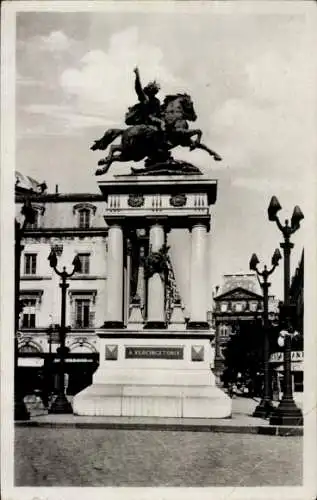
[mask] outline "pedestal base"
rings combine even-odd
[[[74,397],[74,413],[79,415],[100,416],[125,416],[160,417],[199,418],[226,418],[231,416],[231,399],[217,387],[195,386],[197,387],[144,385],[119,385],[97,384],[89,387]]]
[[[100,365],[93,378],[93,384],[75,396],[73,402],[74,413],[79,415],[161,417],[198,418],[226,418],[231,416],[231,400],[220,388],[216,387],[214,375],[211,370],[212,352],[209,339],[205,333],[200,335],[194,331],[190,336],[178,333],[177,338],[159,338],[160,332],[152,333],[147,337],[113,338],[113,334],[107,338],[103,336],[100,340]]]

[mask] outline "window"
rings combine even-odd
[[[38,210],[34,209],[34,219],[33,223],[28,223],[27,226],[28,229],[34,229],[39,227],[39,214]]]
[[[81,266],[80,267],[79,273],[84,274],[89,274],[90,272],[90,254],[88,253],[81,253],[83,254],[78,254]]]
[[[91,326],[90,304],[90,300],[88,299],[77,299],[75,302],[75,328],[87,328]]]
[[[228,337],[230,334],[230,328],[226,325],[221,325],[220,328],[220,336],[223,337]]]
[[[91,227],[92,219],[96,212],[96,206],[90,203],[79,203],[74,206],[73,207],[73,214],[76,216],[77,220],[78,227],[83,229]]]
[[[29,253],[24,255],[24,274],[27,275],[35,275],[36,273],[36,268],[37,256],[38,255]]]
[[[95,320],[95,311],[94,309],[96,300],[97,290],[70,290],[69,293],[72,317],[71,322],[73,328],[93,328]]]
[[[242,312],[243,308],[242,303],[238,302],[235,304],[235,306],[234,310],[237,312]]]
[[[222,303],[221,306],[221,312],[226,312],[227,310],[227,304],[226,303]]]
[[[79,228],[89,228],[90,226],[90,210],[88,209],[82,209],[78,211],[78,222]]]
[[[35,328],[36,324],[36,299],[24,299],[23,302],[23,311],[22,324],[22,328]]]

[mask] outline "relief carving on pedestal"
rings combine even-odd
[[[144,197],[142,194],[134,193],[129,195],[128,200],[127,202],[130,207],[137,208],[142,207],[144,204]]]
[[[186,205],[187,201],[186,195],[184,194],[177,194],[171,196],[169,202],[170,200],[170,205],[174,206],[175,207],[181,207]]]

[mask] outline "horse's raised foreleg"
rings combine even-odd
[[[104,165],[104,168],[98,169],[97,168],[96,175],[101,175],[107,173],[113,161],[120,160],[122,150],[122,146],[120,145],[111,145],[109,149],[109,153],[107,157],[103,159],[99,160],[98,165]],[[120,152],[120,154],[118,155],[114,155],[115,152]]]
[[[221,156],[216,153],[216,152],[209,148],[205,145],[201,143],[193,143],[193,146],[190,147],[190,149],[196,149],[196,148],[204,150],[214,157],[215,161],[220,161],[222,160]]]
[[[186,133],[188,134],[188,138],[190,139],[195,135],[196,135],[196,139],[193,141],[191,141],[192,145],[192,146],[189,147],[192,149],[194,149],[194,145],[199,144],[200,144],[202,135],[202,131],[199,129],[192,129],[194,130],[190,130]]]

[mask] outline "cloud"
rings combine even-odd
[[[41,43],[40,48],[42,50],[46,50],[50,52],[62,52],[67,51],[72,47],[73,40],[71,39],[61,31],[52,31],[48,36],[42,36],[38,37]]]
[[[23,56],[33,58],[33,63],[38,57],[42,57],[41,54],[48,53],[50,57],[59,58],[67,54],[75,52],[75,49],[80,46],[80,42],[68,36],[62,31],[52,31],[45,35],[35,35],[24,40],[18,40],[17,43],[18,54],[23,52]]]
[[[79,130],[99,126],[107,127],[113,124],[100,117],[91,115],[84,115],[74,111],[71,106],[66,106],[50,104],[32,104],[30,105],[24,106],[23,111],[29,114],[36,115],[41,115],[45,117],[45,119],[42,118],[40,127],[38,123],[35,125],[34,130],[30,127],[20,134],[23,135],[31,135],[35,132],[40,135],[62,135],[66,132],[75,132]]]
[[[264,176],[255,178],[249,177],[244,177],[240,176],[234,178],[231,183],[231,185],[237,187],[241,187],[253,190],[263,194],[271,193],[273,191],[293,191],[293,185],[291,185],[282,180],[269,178]],[[297,184],[298,190],[301,187],[305,188],[305,182]]]
[[[16,71],[16,84],[20,86],[28,87],[39,86],[43,86],[44,84],[44,82],[38,79],[33,78],[25,76]]]
[[[209,127],[216,135],[219,151],[233,168],[247,169],[254,174],[258,171],[271,180],[275,178],[285,181],[285,174],[297,181],[312,167],[313,116],[316,100],[309,83],[305,77],[311,70],[310,61],[306,63],[302,53],[295,50],[292,54],[265,52],[259,57],[248,62],[245,66],[245,71],[247,75],[245,96],[238,98],[228,98],[214,113],[210,121]]]
[[[60,79],[61,88],[69,95],[76,96],[81,111],[92,110],[94,114],[101,114],[109,119],[121,120],[127,108],[137,100],[134,90],[134,80],[133,67],[139,66],[143,83],[156,78],[164,88],[164,92],[175,91],[182,83],[163,65],[163,54],[160,48],[153,45],[143,43],[139,38],[139,33],[137,27],[131,27],[125,30],[115,34],[110,39],[108,51],[94,50],[87,52],[76,67],[70,67],[63,72]]]

